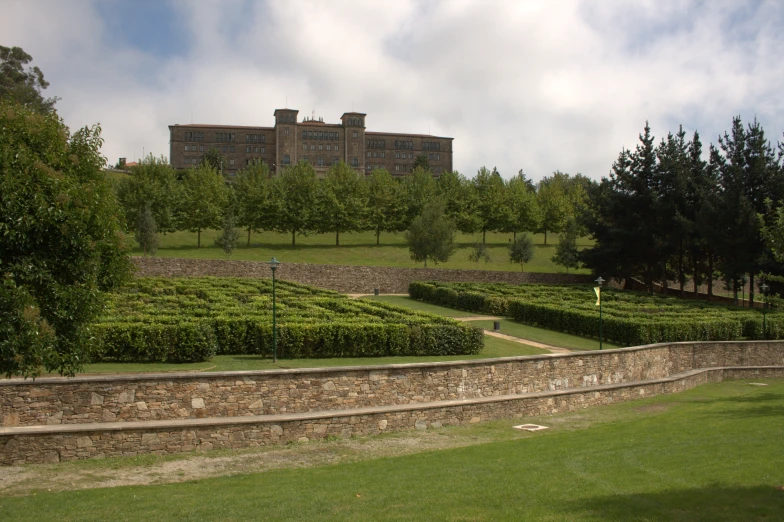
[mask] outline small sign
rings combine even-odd
[[[597,296],[596,306],[598,306],[600,305],[601,297],[601,287],[597,287],[599,286],[593,288]]]

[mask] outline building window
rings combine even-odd
[[[339,150],[339,145],[337,144],[335,144],[334,148],[335,152],[338,152]]]
[[[353,131],[352,133],[352,137],[355,138],[359,137],[358,136],[358,132],[357,131]]]
[[[367,151],[367,156],[368,158],[372,157],[372,155],[371,151]]]
[[[291,155],[284,155],[283,158],[283,163],[284,165],[288,165],[291,163],[290,156]]]
[[[284,134],[285,136],[289,136],[289,128],[287,127],[285,128],[284,129]]]
[[[395,171],[399,172],[400,170],[400,165],[395,165]]]
[[[229,151],[229,152],[234,153],[235,151],[235,146],[230,146]]]
[[[310,149],[314,151],[316,150],[316,146],[315,144],[311,144]]]
[[[440,154],[436,154],[435,157],[436,155],[436,159],[437,161],[440,160]]]
[[[228,151],[228,146],[223,146],[222,148],[222,152],[225,153],[229,152]]]
[[[229,165],[232,166],[236,165],[235,164],[235,159],[230,159],[229,161]]]
[[[324,158],[320,156],[318,157],[317,158],[317,165],[320,166],[324,166]]]
[[[339,162],[340,161],[338,157],[334,157],[333,160],[332,164],[335,165],[337,165]]]
[[[307,139],[307,131],[303,130],[302,133],[302,139]]]
[[[205,147],[204,145],[200,145],[199,148],[199,152],[203,152],[205,151]]]
[[[308,145],[307,143],[303,143],[303,150],[307,150],[308,149]]]
[[[261,154],[265,154],[266,153],[266,149],[265,147],[261,147],[260,150]]]
[[[319,144],[318,146],[318,150],[320,151],[323,150],[323,144]]]
[[[372,165],[371,164],[367,164],[366,166],[366,170],[370,170],[372,169]]]
[[[332,146],[331,144],[327,144],[326,146],[326,150],[329,151],[331,150]]]
[[[409,159],[413,159],[413,153],[409,153],[408,155]]]
[[[248,146],[246,148],[246,153],[250,153],[251,152],[251,148],[252,147]]]
[[[357,167],[359,166],[359,162],[357,157],[352,157],[351,162],[352,167]]]
[[[380,152],[380,156],[381,158],[385,158],[385,152],[381,151],[383,152]]]

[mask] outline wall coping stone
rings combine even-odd
[[[581,351],[565,354],[538,355],[505,357],[485,359],[412,363],[379,365],[345,366],[266,370],[255,370],[212,372],[137,373],[72,377],[45,377],[34,379],[13,378],[9,379],[0,379],[0,386],[9,386],[51,384],[67,384],[134,381],[161,381],[198,378],[203,379],[216,379],[230,377],[257,376],[282,376],[391,370],[436,368],[491,365],[522,360],[546,360],[551,361],[558,358],[595,357],[602,355],[638,351],[673,346],[737,344],[741,342],[745,345],[776,344],[784,348],[784,341],[759,340],[755,341],[693,341],[661,343],[631,347],[603,350]]]
[[[692,370],[662,378],[638,381],[517,394],[426,402],[427,403],[401,404],[340,410],[233,417],[218,417],[170,420],[43,425],[16,427],[0,427],[0,436],[68,434],[68,433],[133,431],[178,428],[220,426],[232,426],[254,424],[276,423],[350,417],[387,413],[405,412],[461,406],[504,402],[564,396],[676,382],[699,374],[732,370],[780,370],[784,373],[784,366],[738,366],[716,367]]]

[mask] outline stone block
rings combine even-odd
[[[204,409],[205,407],[205,402],[203,398],[192,398],[191,403],[193,409]]]

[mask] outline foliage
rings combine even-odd
[[[509,258],[511,263],[520,263],[522,272],[524,269],[524,264],[530,262],[534,255],[534,248],[533,241],[527,233],[523,233],[510,245]]]
[[[761,310],[750,310],[709,305],[703,302],[682,300],[664,296],[653,296],[605,288],[602,292],[603,322],[603,335],[605,339],[623,346],[641,345],[662,342],[738,340],[763,338]],[[585,337],[597,337],[599,320],[592,286],[582,285],[510,285],[506,284],[413,282],[409,286],[409,293],[412,299],[478,313],[509,316],[519,322]],[[784,312],[767,312],[767,338],[784,338]]]
[[[151,210],[150,204],[146,202],[142,211],[138,213],[135,237],[143,251],[145,256],[149,254],[154,256],[157,251],[159,243],[157,233],[157,228],[154,217]]]
[[[125,176],[119,183],[117,187],[117,197],[124,210],[127,226],[130,231],[136,231],[139,220],[139,212],[149,205],[158,231],[165,233],[173,232],[179,229],[176,217],[177,209],[182,197],[181,185],[177,181],[176,171],[168,164],[168,160],[163,156],[156,158],[150,153],[146,158],[142,159],[139,165],[130,169],[130,176]]]
[[[468,256],[469,260],[477,263],[481,260],[485,260],[485,264],[491,260],[489,249],[485,243],[476,242],[472,244],[470,252]]]
[[[405,206],[402,200],[402,185],[396,181],[386,169],[375,169],[366,180],[367,203],[366,224],[375,232],[376,240],[376,246],[380,244],[380,232],[395,232],[400,231],[404,218],[404,210]]]
[[[179,220],[183,228],[192,232],[197,232],[197,244],[200,248],[201,230],[206,229],[214,229],[220,227],[223,211],[228,201],[228,195],[226,187],[223,181],[212,168],[203,165],[196,168],[188,169],[183,176],[182,185],[182,197],[179,207]]]
[[[579,252],[577,248],[576,242],[578,235],[578,226],[576,220],[570,219],[559,239],[559,243],[556,248],[556,252],[552,259],[554,263],[567,269],[567,274],[569,268],[578,268],[580,265],[579,256]]]
[[[222,175],[224,165],[226,165],[226,158],[217,147],[210,147],[202,156],[201,161],[201,165],[209,168]]]
[[[273,183],[270,179],[269,169],[264,162],[254,162],[236,174],[233,184],[234,201],[237,211],[237,225],[247,230],[247,246],[250,246],[250,240],[251,232],[256,232],[264,230],[273,230],[279,202],[275,196]]]
[[[446,262],[455,250],[454,240],[455,234],[455,226],[453,222],[444,216],[444,202],[438,198],[425,204],[420,215],[415,218],[405,236],[409,249],[411,257],[414,261],[423,261],[426,268],[428,259],[435,264],[439,262]]]
[[[71,375],[80,369],[86,360],[93,333],[90,326],[100,312],[103,303],[102,292],[121,284],[130,275],[130,263],[123,244],[119,219],[121,212],[103,173],[105,159],[99,154],[102,143],[99,126],[86,127],[72,134],[55,113],[38,113],[32,108],[0,101],[0,253],[0,372],[9,375],[37,376],[43,369]]]
[[[320,215],[317,226],[318,230],[325,232],[335,232],[335,245],[340,245],[339,238],[341,232],[350,232],[363,230],[365,213],[368,203],[368,197],[364,180],[350,167],[345,163],[341,161],[328,169],[324,182],[319,184],[318,199],[318,211]]]
[[[281,232],[287,232],[291,234],[292,246],[296,246],[296,234],[306,235],[315,228],[317,212],[317,181],[315,171],[309,163],[302,161],[297,164],[286,168],[282,172],[274,181],[273,188],[279,213],[274,223],[274,230]]]
[[[404,178],[403,183],[403,197],[406,204],[406,215],[401,228],[404,230],[408,229],[415,218],[421,214],[424,206],[433,199],[436,194],[437,187],[432,175],[429,171],[421,168],[415,168],[412,173]]]
[[[19,47],[5,47],[0,44],[0,99],[26,106],[36,111],[43,113],[53,112],[55,103],[60,99],[56,97],[44,99],[40,92],[50,85],[44,78],[42,71],[36,66],[25,68],[24,66],[32,61],[32,57]]]
[[[421,168],[422,169],[429,172],[432,172],[429,163],[427,155],[423,153],[418,155],[414,158],[413,169]]]
[[[482,166],[473,180],[473,184],[477,199],[477,207],[478,229],[482,231],[482,242],[486,243],[486,231],[499,231],[504,228],[504,224],[509,222],[509,208],[506,201],[505,184],[498,171],[494,168],[492,172]]]
[[[536,200],[540,211],[539,220],[539,231],[544,232],[544,244],[547,245],[547,232],[561,232],[571,214],[570,202],[563,183],[559,177],[560,172],[556,172],[552,178],[543,178],[540,182],[537,189]]]
[[[130,285],[111,295],[103,318],[98,327],[101,342],[93,356],[94,360],[183,362],[206,360],[213,354],[253,354],[272,355],[272,313],[271,280],[219,278],[150,278],[136,280]],[[447,318],[377,302],[352,300],[337,293],[279,280],[276,285],[276,297],[278,332],[278,352],[287,358],[358,357],[401,355],[441,355],[478,353],[482,347],[482,332]]]
[[[532,188],[531,182],[527,180],[522,170],[507,183],[507,203],[509,210],[509,221],[503,226],[503,231],[514,233],[514,240],[518,232],[535,232],[539,227],[541,219],[541,214],[536,196],[536,192]]]
[[[776,261],[780,263],[784,263],[784,205],[780,205],[779,207],[774,209],[771,201],[768,198],[767,205],[770,213],[773,217],[766,221],[764,216],[760,214],[759,218],[762,225],[762,234]]]
[[[437,192],[439,196],[445,203],[445,215],[454,222],[458,230],[465,233],[474,233],[480,226],[479,219],[477,215],[478,199],[472,183],[457,171],[447,171],[440,176],[437,182]]]
[[[235,225],[234,213],[232,208],[228,207],[225,213],[223,221],[221,234],[215,240],[216,246],[222,248],[227,255],[231,256],[239,241],[240,235]]]

